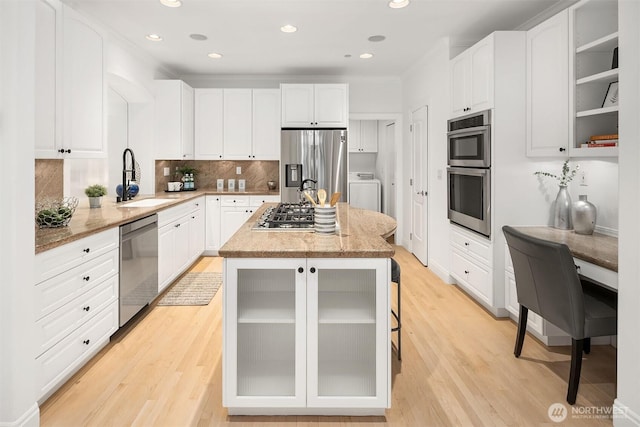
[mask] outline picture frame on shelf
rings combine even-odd
[[[617,69],[618,67],[618,47],[615,47],[613,51],[612,64],[611,69]]]
[[[616,106],[618,105],[618,81],[610,82],[605,96],[603,101],[602,108]]]

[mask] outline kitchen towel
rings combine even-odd
[[[158,303],[157,306],[167,306],[208,305],[211,300],[215,295],[222,283],[222,273],[216,272],[188,272],[180,278]]]

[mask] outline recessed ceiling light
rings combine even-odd
[[[374,55],[370,53],[364,53],[359,56],[362,59],[369,59],[373,57]]]
[[[222,58],[222,55],[218,53],[213,52],[208,54],[208,57],[215,59],[219,59]]]
[[[344,57],[346,58],[350,58],[353,56],[350,54],[345,54]]]
[[[179,0],[160,0],[160,3],[165,6],[174,8],[179,7],[182,5],[181,1]]]
[[[189,37],[194,40],[201,41],[207,40],[207,36],[202,34],[190,34],[190,36]]]
[[[375,36],[370,36],[368,39],[368,41],[373,42],[380,42],[385,40],[387,38],[383,35],[373,35]]]
[[[406,7],[409,3],[409,0],[390,0],[389,4],[387,5],[391,8],[402,8]]]
[[[147,36],[146,34],[146,39],[152,41],[161,41],[163,40],[161,36],[157,34],[148,34]]]
[[[297,27],[288,24],[281,27],[280,30],[285,33],[293,33],[297,31]]]

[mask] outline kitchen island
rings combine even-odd
[[[258,210],[218,252],[224,257],[224,273],[223,404],[231,414],[268,415],[383,415],[386,408],[390,407],[391,365],[389,282],[390,278],[390,259],[395,249],[385,240],[395,232],[396,221],[380,213],[353,208],[342,203],[337,206],[338,228],[335,235],[326,236],[307,231],[257,231],[252,228],[268,204]]]

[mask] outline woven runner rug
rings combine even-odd
[[[171,306],[202,305],[207,305],[215,295],[217,291],[222,284],[222,273],[216,272],[189,272],[180,278],[179,282],[174,285],[156,305]]]

